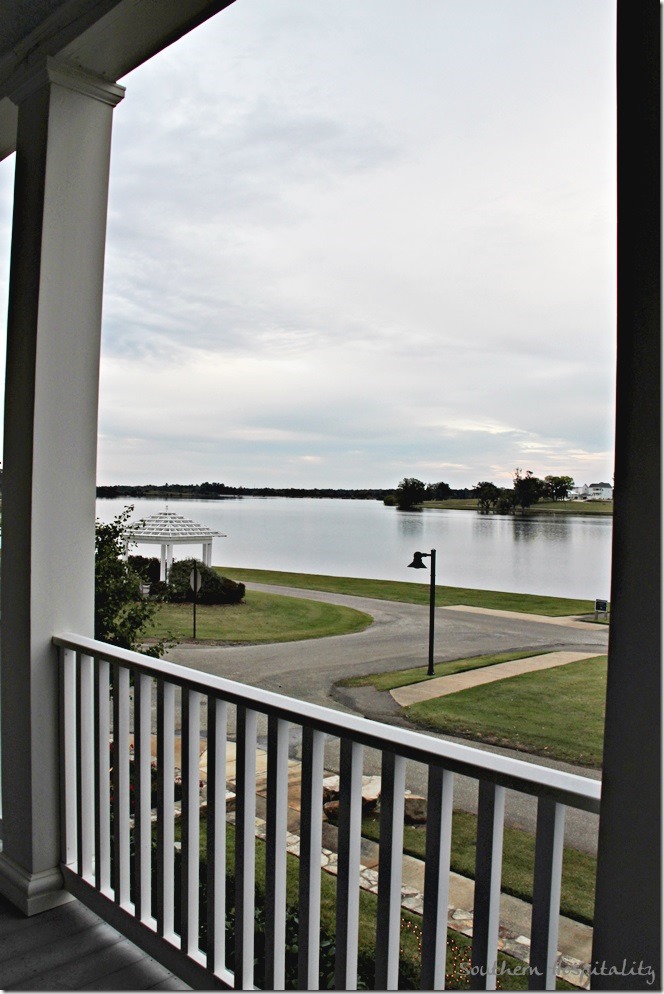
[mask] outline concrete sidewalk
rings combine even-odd
[[[590,658],[594,658],[598,653],[567,651],[556,651],[486,666],[450,675],[430,679],[391,690],[390,695],[400,706],[405,707],[423,701],[456,693],[463,690],[531,672],[547,669]]]
[[[478,615],[488,615],[500,618],[554,625],[583,630],[608,631],[608,625],[594,622],[581,620],[578,616],[552,616],[485,608],[463,605],[447,605],[437,610],[471,613]]]

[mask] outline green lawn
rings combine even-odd
[[[487,685],[472,688],[444,697],[418,703],[404,709],[404,715],[413,723],[435,731],[496,745],[518,749],[534,754],[596,768],[601,767],[606,686],[606,655],[533,673],[524,674]]]
[[[371,615],[349,608],[300,598],[274,595],[255,591],[248,591],[245,603],[233,605],[197,605],[197,641],[207,641],[225,644],[258,644],[302,640],[362,631],[372,623]],[[172,636],[179,641],[192,640],[193,604],[166,604],[159,604],[154,624],[147,634],[148,639]]]
[[[386,691],[421,682],[431,679],[421,664],[419,667],[391,672],[353,677],[340,681],[338,686],[372,686],[379,691]],[[434,677],[447,676],[504,662],[529,657],[533,655],[532,649],[519,652],[509,652],[490,654],[434,664]]]
[[[408,603],[429,605],[429,584],[294,573],[270,570],[249,569],[223,566],[214,568],[223,575],[235,580],[287,586]],[[467,588],[436,585],[436,606],[462,605],[553,616],[588,614],[595,610],[593,601]]]

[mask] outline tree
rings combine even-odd
[[[519,506],[524,510],[536,503],[542,495],[544,490],[544,485],[542,480],[534,476],[530,470],[522,477],[521,470],[517,468],[514,474],[514,502],[515,506]]]
[[[398,485],[396,493],[397,507],[402,510],[407,510],[421,504],[425,498],[426,492],[426,485],[421,481],[414,478],[404,478]]]
[[[557,476],[547,475],[544,479],[544,494],[546,498],[553,501],[562,500],[566,500],[571,490],[574,486],[574,480],[569,476]]]
[[[426,500],[432,500],[443,501],[449,499],[451,495],[451,489],[450,485],[444,482],[439,482],[437,483],[431,483],[426,485]]]
[[[144,649],[141,643],[154,617],[157,605],[142,596],[140,591],[141,577],[123,557],[126,546],[127,523],[134,506],[129,506],[110,523],[96,522],[95,535],[95,638],[123,648],[144,652],[149,655],[160,657],[166,649],[164,641]]]
[[[505,488],[501,488],[498,493],[496,500],[494,509],[496,513],[503,515],[504,514],[513,514],[515,509],[515,494],[513,489]]]
[[[496,485],[488,481],[481,481],[474,488],[473,493],[478,501],[478,511],[481,513],[489,513],[490,510],[495,507],[500,491]]]

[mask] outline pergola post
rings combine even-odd
[[[59,870],[60,846],[58,702],[58,662],[51,636],[64,630],[93,635],[95,506],[99,350],[112,112],[125,89],[48,58],[31,68],[12,94],[19,114],[8,319],[4,445],[2,585],[2,760],[3,850],[0,856],[0,892],[28,915],[67,900]]]

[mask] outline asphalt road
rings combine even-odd
[[[399,707],[387,693],[379,693],[370,688],[344,689],[334,687],[339,680],[357,674],[376,673],[427,664],[429,607],[336,594],[249,583],[247,588],[341,604],[369,613],[375,622],[363,632],[314,640],[253,646],[215,646],[180,644],[165,654],[169,660],[215,675],[340,710],[407,727]],[[605,626],[585,625],[579,627],[486,614],[470,614],[450,608],[436,608],[436,662],[498,651],[533,650],[533,654],[548,650],[572,649],[600,654],[607,652],[608,630]],[[597,816],[568,809],[566,828],[566,843],[589,852],[596,850]],[[507,798],[506,823],[535,831],[535,805],[531,799],[510,791]],[[477,783],[469,778],[456,777],[455,806],[465,810],[476,811]],[[584,770],[519,752],[491,747],[505,755],[598,778],[598,771]],[[407,785],[414,793],[426,793],[426,769],[410,762]],[[326,769],[337,768],[338,742],[331,740],[326,751]],[[366,752],[365,773],[380,773],[380,757]],[[299,757],[299,730],[294,728],[291,737],[291,755]],[[264,724],[258,731],[265,736]]]

